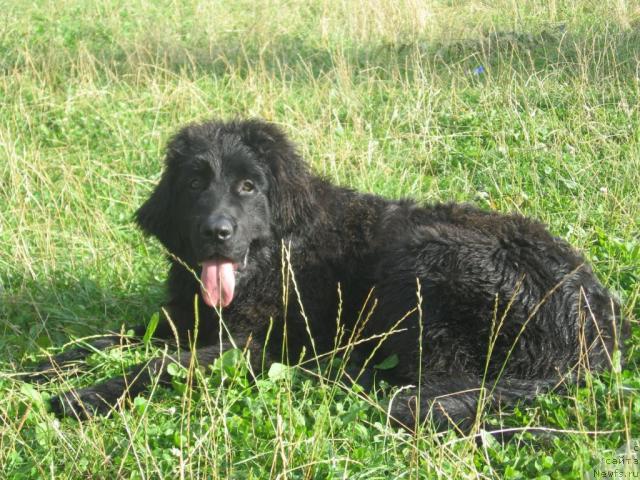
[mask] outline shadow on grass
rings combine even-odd
[[[109,288],[87,277],[75,278],[67,272],[53,271],[37,281],[25,275],[1,275],[0,280],[0,358],[6,361],[17,361],[27,353],[36,353],[42,347],[59,346],[76,337],[99,334],[108,329],[130,328],[145,322],[156,312],[164,297],[162,284],[142,281],[132,283],[131,290],[125,291],[116,287]]]
[[[52,54],[59,61],[60,81],[68,74],[65,63],[72,62],[89,52],[97,61],[96,70],[109,76],[130,74],[141,67],[196,77],[207,75],[222,77],[232,72],[246,77],[259,68],[274,77],[296,82],[301,79],[320,78],[337,67],[337,61],[351,68],[356,76],[361,72],[368,77],[389,78],[399,72],[409,76],[426,67],[440,74],[479,73],[506,67],[511,71],[529,73],[534,71],[557,70],[568,76],[584,75],[595,79],[615,75],[637,77],[638,71],[637,46],[640,42],[640,28],[631,28],[624,30],[612,26],[587,32],[569,31],[564,24],[554,24],[533,32],[495,31],[485,34],[480,38],[443,42],[415,39],[405,42],[375,42],[356,44],[348,40],[339,45],[321,45],[317,38],[286,34],[270,39],[267,44],[235,32],[226,34],[214,43],[203,37],[186,42],[152,36],[141,44],[127,44],[126,40],[110,38],[103,32],[85,32],[81,42],[73,41],[63,45],[64,51],[53,54],[44,50],[42,68],[51,69]],[[24,68],[37,67],[40,55],[27,56],[14,49],[7,49],[7,54],[0,62],[0,70],[6,73]],[[33,48],[54,48],[44,42]]]

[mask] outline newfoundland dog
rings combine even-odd
[[[57,396],[51,401],[55,412],[83,417],[109,411],[122,397],[139,395],[157,377],[162,384],[171,380],[166,367],[171,363],[210,365],[226,348],[242,347],[256,372],[272,361],[304,362],[330,352],[348,353],[350,365],[339,379],[369,385],[374,374],[392,384],[405,386],[392,399],[389,411],[392,419],[409,428],[430,418],[438,429],[453,425],[466,430],[475,422],[479,407],[510,405],[561,385],[565,380],[578,381],[584,369],[596,371],[608,368],[627,328],[621,320],[617,302],[598,281],[586,261],[564,241],[551,235],[542,224],[518,215],[504,215],[458,204],[423,205],[410,200],[392,200],[339,187],[312,173],[279,127],[259,120],[216,122],[188,125],[174,136],[167,148],[165,170],[155,190],[136,213],[136,221],[144,232],[159,239],[169,253],[168,299],[154,337],[191,346],[172,358],[159,358],[133,369],[127,375]],[[87,355],[90,349],[73,350],[52,359],[52,368]],[[121,341],[116,334],[96,342],[92,347],[103,348]]]

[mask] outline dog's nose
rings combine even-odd
[[[228,240],[233,236],[234,230],[234,225],[232,221],[225,216],[216,216],[210,218],[204,222],[201,228],[201,232],[204,237],[211,240],[223,242]]]

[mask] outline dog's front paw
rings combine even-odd
[[[85,420],[97,415],[104,415],[110,412],[117,402],[118,398],[98,386],[75,390],[70,390],[50,399],[53,412],[59,417],[74,417],[80,420]]]
[[[30,383],[40,384],[49,382],[73,374],[79,374],[86,370],[86,365],[80,362],[75,362],[59,363],[56,361],[45,360],[36,365],[32,370],[32,371],[24,375],[23,380]]]
[[[34,384],[41,384],[49,382],[55,379],[59,374],[59,370],[54,367],[51,363],[47,362],[41,362],[31,371],[22,375],[22,379],[26,382]]]

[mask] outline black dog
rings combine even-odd
[[[197,360],[200,365],[211,364],[232,342],[247,349],[253,368],[261,369],[264,353],[269,360],[298,362],[303,357],[348,348],[357,365],[347,372],[370,372],[370,367],[395,354],[397,366],[379,372],[390,383],[421,385],[403,390],[393,401],[390,415],[409,428],[430,416],[440,428],[452,423],[466,429],[474,422],[480,398],[495,406],[526,400],[561,383],[565,378],[578,379],[581,366],[594,370],[607,369],[626,327],[619,319],[619,307],[580,256],[567,243],[550,235],[540,223],[515,215],[506,216],[456,204],[421,206],[408,200],[395,201],[338,187],[312,174],[279,127],[259,121],[193,124],[180,131],[168,145],[165,171],[153,194],[135,215],[143,231],[158,238],[170,253],[169,300],[164,309],[170,321],[165,320],[156,331],[157,338],[197,343]],[[166,359],[157,359],[125,376],[53,398],[54,410],[81,416],[108,411],[124,394],[137,395],[158,375],[161,382],[167,382]],[[85,355],[87,351],[73,351],[56,360],[62,362]],[[193,354],[185,353],[177,361],[188,366]],[[119,340],[107,337],[95,346],[104,347]],[[219,315],[228,329],[221,333]],[[196,303],[199,322],[195,332]]]

